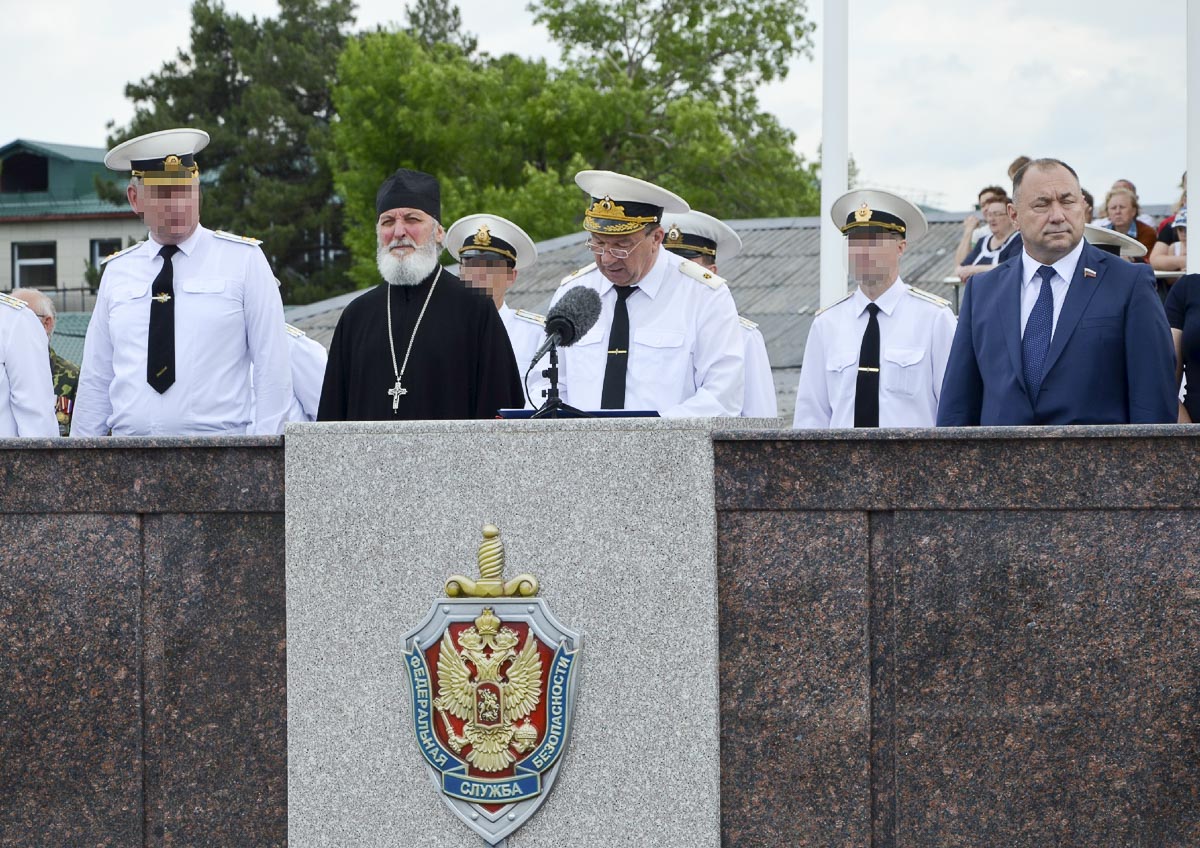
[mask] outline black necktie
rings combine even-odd
[[[601,409],[624,409],[629,340],[629,319],[626,301],[631,294],[637,290],[637,286],[615,287],[617,298],[610,334],[605,371],[602,389]]]
[[[147,382],[160,394],[166,391],[175,381],[175,347],[173,273],[172,256],[180,250],[176,245],[166,245],[161,248],[158,255],[163,258],[163,265],[153,282],[148,339],[147,364]]]
[[[875,303],[869,303],[866,308],[870,314],[867,327],[862,338],[856,386],[854,427],[879,427],[880,336],[877,315],[880,309]]]

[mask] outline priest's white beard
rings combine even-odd
[[[388,245],[380,245],[377,250],[377,267],[382,277],[391,285],[406,286],[413,286],[418,284],[431,274],[437,266],[440,247],[436,239],[431,237],[425,244],[417,246],[410,239],[393,239]],[[400,259],[389,251],[398,246],[415,246],[415,250],[404,259]]]

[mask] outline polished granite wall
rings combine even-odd
[[[0,440],[0,846],[115,846],[275,846],[286,842],[285,622],[283,553],[283,455],[280,438],[231,439],[142,439],[62,441]]]
[[[721,660],[723,841],[727,845],[862,846],[1194,846],[1200,844],[1200,507],[1200,426],[716,435],[715,456]]]
[[[721,820],[723,844],[733,846],[1196,846],[1200,841],[1200,559],[1194,540],[1200,527],[1200,427],[1113,428],[811,434],[718,434],[714,445],[720,626]],[[287,823],[282,449],[275,439],[171,440],[0,443],[0,846],[283,846]]]

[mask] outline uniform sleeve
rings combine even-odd
[[[981,419],[983,388],[982,377],[976,358],[972,334],[972,294],[974,281],[970,281],[964,288],[957,324],[945,369],[940,394],[938,398],[937,426],[978,426]]]
[[[797,391],[793,421],[793,429],[813,429],[830,428],[832,419],[832,408],[828,393],[828,387],[825,377],[824,345],[822,339],[822,321],[817,318],[811,325],[806,344]]]
[[[3,365],[7,373],[10,395],[10,408],[16,424],[17,435],[23,437],[56,437],[60,436],[55,412],[55,398],[49,356],[48,340],[42,326],[31,309],[23,308],[17,312],[3,357]]]
[[[754,417],[773,418],[778,415],[777,401],[772,373],[764,338],[758,329],[745,328],[743,331],[745,363],[745,397],[742,412],[742,417]]]
[[[306,421],[314,421],[317,417],[323,382],[328,358],[324,346],[307,336],[289,337],[290,361],[294,396],[299,403]]]
[[[1178,415],[1178,406],[1176,397],[1174,344],[1162,304],[1153,288],[1134,282],[1126,315],[1125,346],[1129,418],[1130,423],[1176,423]],[[1138,268],[1138,277],[1154,277],[1148,265]]]
[[[696,348],[693,363],[693,379],[697,388],[694,394],[680,403],[659,412],[662,417],[736,417],[741,413],[745,392],[745,358],[741,324],[731,294],[723,284],[701,313],[696,331]]]
[[[73,407],[70,436],[74,438],[104,436],[109,434],[109,423],[112,413],[110,388],[114,378],[113,361],[113,349],[109,325],[110,302],[107,296],[108,289],[102,282],[94,309],[86,331],[83,356],[75,402]]]
[[[291,370],[288,359],[287,337],[281,299],[276,281],[261,250],[255,247],[248,263],[244,292],[244,311],[248,346],[254,370],[255,418],[250,431],[252,435],[270,435],[282,433],[292,398]]]
[[[939,402],[947,365],[952,347],[957,325],[957,320],[950,308],[938,309],[933,327],[931,342],[932,389],[935,403]]]

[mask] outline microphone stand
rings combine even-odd
[[[558,364],[557,345],[551,344],[549,351],[549,367],[542,372],[542,376],[547,377],[550,382],[550,387],[545,391],[546,401],[531,417],[531,419],[585,418],[592,417],[589,413],[582,411],[562,402],[558,388]]]

